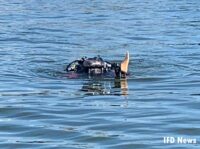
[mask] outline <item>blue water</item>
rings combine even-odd
[[[68,0],[26,0],[0,0],[0,148],[29,148],[50,149],[56,148],[79,149],[83,148],[90,149],[108,148],[113,149],[159,149],[163,148],[184,149],[199,148],[200,138],[200,110],[200,31],[200,0],[184,0],[180,1],[174,0],[109,0],[78,0],[74,1]],[[127,81],[116,82],[112,79],[91,79],[87,78],[71,79],[67,78],[64,69],[69,62],[83,56],[91,57],[99,55],[108,60],[120,62],[123,58],[126,51],[130,52],[131,60],[129,69],[130,75]],[[168,136],[174,137],[197,138],[197,144],[163,144],[163,138]]]

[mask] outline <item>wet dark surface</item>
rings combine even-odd
[[[112,149],[133,148],[142,149],[157,148],[182,148],[199,148],[200,134],[199,118],[200,96],[200,12],[200,0],[184,0],[180,1],[172,0],[165,1],[161,0],[137,0],[133,1],[129,0],[93,1],[86,0],[68,1],[48,0],[12,1],[0,0],[0,148],[72,148],[108,148]],[[84,77],[77,79],[68,79],[64,70],[67,64],[73,60],[85,56],[92,57],[100,54],[105,59],[118,61],[122,60],[127,49],[130,53],[131,58],[130,67],[130,75],[127,81],[115,82],[112,78],[96,79]],[[163,136],[197,138],[197,144],[175,144],[169,145],[163,143]]]

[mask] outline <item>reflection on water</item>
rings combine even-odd
[[[160,149],[164,148],[183,149],[200,149],[200,131],[200,109],[200,46],[199,42],[200,36],[200,21],[199,0],[133,0],[58,0],[0,0],[0,149],[12,148],[63,149],[97,149],[101,148],[116,149],[147,149],[151,148]],[[68,63],[83,56],[92,57],[100,54],[105,60],[120,62],[124,57],[125,51],[129,51],[131,56],[129,72],[132,74],[128,80],[90,79],[73,75],[69,78],[64,70]],[[163,136],[183,136],[197,138],[198,144],[163,144]]]
[[[128,84],[126,79],[116,79],[112,81],[108,80],[109,81],[101,80],[96,80],[90,79],[89,81],[83,84],[81,91],[84,91],[86,95],[120,95],[127,96],[128,94]]]
[[[121,94],[125,96],[129,95],[128,94],[128,85],[127,81],[128,83],[127,79],[123,79],[119,80],[121,79],[116,79],[114,82],[114,87],[116,88],[120,88],[121,90]]]

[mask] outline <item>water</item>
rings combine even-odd
[[[65,0],[40,0],[20,1],[0,0],[0,148],[38,148],[42,149],[59,148],[67,148],[72,149],[89,148],[130,149],[135,148],[139,149],[182,148],[199,148],[200,136],[199,116],[200,96],[200,20],[200,0],[184,0],[180,1],[172,0],[134,0],[113,0],[109,1],[101,0],[79,0],[73,1]],[[101,54],[105,59],[121,61],[127,49],[130,53],[131,59],[129,70],[131,74],[127,81],[116,82],[112,79],[90,79],[86,78],[70,79],[66,77],[65,65],[75,59],[84,56],[92,57]],[[162,138],[166,136],[192,138],[197,138],[197,144],[164,144]]]

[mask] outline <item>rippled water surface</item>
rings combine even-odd
[[[38,148],[42,149],[59,148],[76,149],[85,148],[134,149],[167,148],[188,149],[200,147],[200,113],[199,109],[200,105],[200,0],[194,0],[112,0],[108,1],[104,0],[27,0],[0,0],[0,148]],[[64,70],[67,64],[73,60],[83,56],[91,57],[99,55],[108,60],[122,61],[126,50],[130,52],[131,60],[129,69],[130,75],[127,81],[116,82],[112,79],[91,79],[87,78],[69,79]],[[163,138],[167,136],[193,138],[197,138],[197,144],[163,144]]]

